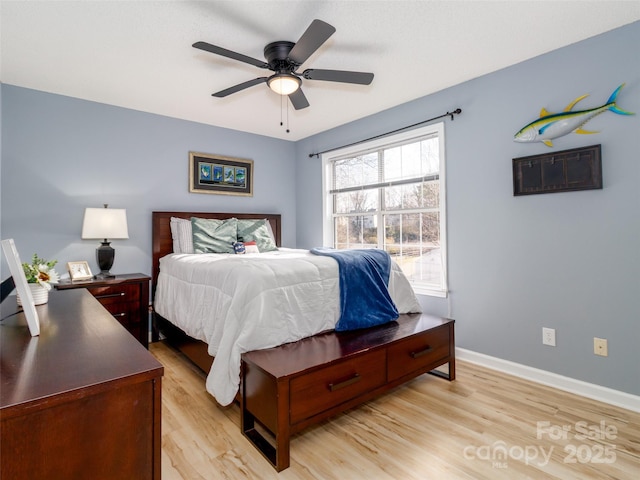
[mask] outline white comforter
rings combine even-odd
[[[222,254],[170,254],[160,260],[160,270],[154,304],[155,311],[191,336],[207,343],[209,354],[215,358],[206,382],[207,391],[223,406],[232,402],[238,390],[242,353],[276,346],[304,338],[335,327],[340,315],[338,265],[332,257],[312,255],[308,250],[282,249],[274,252],[242,255]],[[408,281],[397,264],[393,261],[389,284],[390,294],[400,313],[420,312],[421,308]]]

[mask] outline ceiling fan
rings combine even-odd
[[[309,106],[308,100],[301,89],[302,79],[326,81],[366,85],[372,82],[374,74],[370,73],[336,70],[314,69],[307,69],[300,73],[296,71],[337,29],[323,21],[316,19],[310,25],[297,42],[281,41],[272,42],[265,46],[264,51],[266,62],[217,46],[202,41],[194,43],[193,47],[261,68],[273,71],[273,75],[253,79],[228,88],[211,95],[217,97],[224,97],[262,83],[266,83],[275,92],[281,95],[287,95],[296,111]]]

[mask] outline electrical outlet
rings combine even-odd
[[[605,339],[594,337],[594,353],[595,355],[604,356],[608,356],[608,346],[607,339]]]
[[[552,346],[556,347],[556,333],[555,329],[543,327],[542,330],[542,343],[545,345]]]

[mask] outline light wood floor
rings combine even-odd
[[[278,474],[240,433],[238,405],[221,408],[205,390],[204,375],[179,354],[162,343],[154,343],[149,349],[165,367],[162,396],[162,480],[197,479],[364,479],[368,480],[389,479],[636,479],[640,478],[640,414],[566,393],[460,361],[457,365],[457,381],[451,382],[429,375],[424,375],[382,397],[293,436],[291,444],[291,467]]]

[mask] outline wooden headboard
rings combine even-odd
[[[170,226],[170,221],[171,217],[175,217],[187,219],[194,217],[210,219],[218,219],[222,220],[230,218],[247,219],[265,219],[269,221],[275,237],[276,245],[281,246],[281,214],[259,214],[237,213],[185,212],[152,212],[152,292],[155,293],[155,289],[159,272],[159,260],[164,256],[173,252],[173,243]]]

